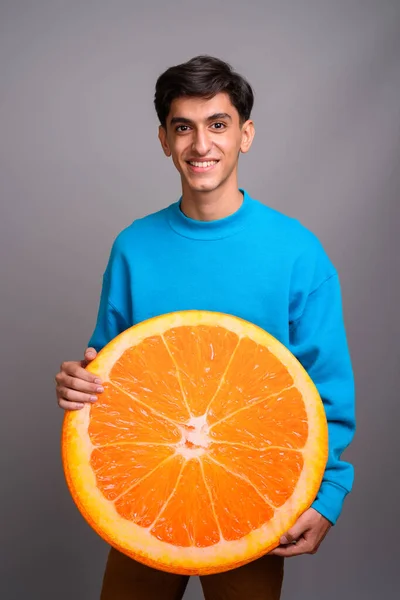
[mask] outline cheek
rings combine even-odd
[[[234,136],[225,138],[219,145],[225,156],[232,158],[236,158],[239,152],[241,143],[241,138]]]
[[[176,144],[173,146],[172,153],[172,157],[175,165],[185,162],[185,156],[187,156],[189,151],[188,148],[188,144],[186,143],[184,144]]]
[[[184,163],[184,159],[182,157],[180,152],[176,152],[175,148],[171,155],[172,159],[173,162],[176,168],[180,171],[182,170],[182,163]]]

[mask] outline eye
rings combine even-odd
[[[226,125],[224,123],[220,122],[215,122],[217,123],[213,123],[212,126],[219,130],[227,128],[226,127]]]
[[[186,125],[179,125],[181,126],[177,126],[175,130],[177,132],[185,132],[190,128]]]

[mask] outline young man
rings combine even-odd
[[[182,193],[181,199],[162,210],[135,221],[119,234],[113,246],[104,277],[97,323],[83,362],[65,362],[56,377],[58,403],[62,409],[77,410],[86,402],[93,402],[102,390],[101,384],[82,368],[95,357],[97,352],[120,332],[137,323],[160,314],[187,309],[202,309],[232,314],[257,324],[283,342],[302,363],[317,386],[324,403],[329,429],[329,457],[322,485],[313,504],[281,539],[281,545],[267,555],[242,567],[225,573],[202,577],[201,581],[206,599],[237,600],[247,597],[253,600],[279,600],[282,585],[284,557],[316,552],[321,542],[340,514],[344,498],[353,485],[353,467],[339,458],[352,439],[355,427],[353,378],[342,314],[340,286],[336,270],[316,237],[297,221],[251,198],[246,191],[238,188],[238,157],[250,149],[254,135],[254,124],[250,118],[253,102],[251,86],[227,64],[215,58],[200,56],[162,73],[156,84],[155,107],[160,121],[159,138],[165,155],[171,158],[181,177]],[[150,569],[111,549],[103,582],[101,600],[174,600],[182,597],[188,578]]]

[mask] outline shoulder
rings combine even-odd
[[[130,253],[134,247],[136,247],[144,241],[149,240],[149,236],[155,235],[156,233],[161,231],[167,222],[166,217],[167,207],[136,219],[128,226],[121,231],[116,237],[113,243],[112,250],[113,255]]]
[[[308,228],[298,219],[288,215],[257,200],[253,200],[257,207],[257,216],[261,225],[263,226],[267,225],[269,235],[273,235],[276,240],[284,244],[286,248],[291,248],[300,254],[305,252],[314,253],[323,253],[324,249],[321,242],[315,233]]]
[[[318,287],[324,280],[336,274],[336,269],[321,240],[317,235],[297,218],[290,216],[255,199],[257,204],[258,220],[264,235],[268,235],[272,243],[276,253],[287,258],[287,262],[292,265],[292,276],[295,280],[300,279],[303,283],[308,280],[311,289]]]

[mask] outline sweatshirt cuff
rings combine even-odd
[[[326,481],[322,483],[316,499],[311,506],[323,516],[330,521],[334,526],[341,513],[344,500],[348,492],[349,491],[336,484]]]

